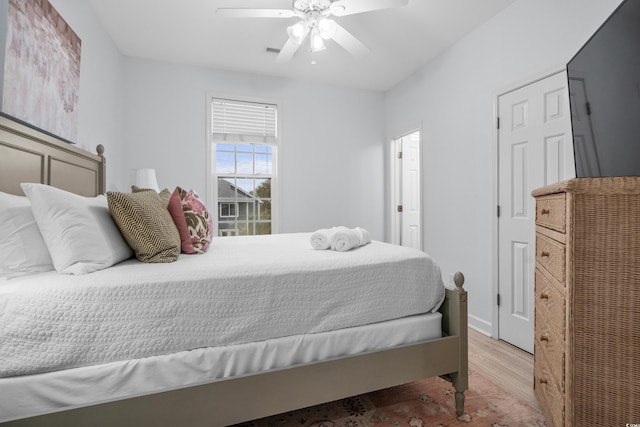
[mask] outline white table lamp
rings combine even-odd
[[[132,169],[130,174],[130,178],[131,184],[136,186],[140,188],[147,188],[155,190],[157,192],[159,192],[159,188],[156,177],[155,169],[149,168],[142,168],[140,169]]]

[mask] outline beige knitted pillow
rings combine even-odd
[[[165,206],[167,206],[172,195],[172,194],[173,193],[166,188],[161,191],[158,194],[165,204]],[[152,189],[139,187],[135,185],[131,185],[131,192],[134,193],[144,191],[150,191],[148,190],[156,191]]]
[[[153,189],[134,193],[107,192],[109,210],[121,233],[140,261],[152,263],[162,263],[176,261],[181,250],[181,239],[173,220],[160,196]]]

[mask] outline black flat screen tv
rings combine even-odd
[[[640,176],[640,0],[625,0],[570,61],[567,66],[576,177]]]

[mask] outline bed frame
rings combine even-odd
[[[454,276],[455,289],[447,289],[445,300],[441,308],[443,337],[422,343],[367,353],[258,374],[216,381],[206,384],[105,403],[7,422],[2,426],[148,426],[224,426],[272,415],[436,376],[441,376],[451,381],[455,389],[455,404],[457,415],[463,415],[464,394],[468,386],[467,292],[463,289],[464,277],[458,272]],[[51,185],[86,196],[94,196],[106,191],[104,147],[98,145],[97,156],[62,141],[4,117],[0,117],[0,191],[16,194],[23,194],[19,184],[23,182],[38,182]]]

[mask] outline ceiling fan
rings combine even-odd
[[[339,17],[383,9],[408,5],[408,0],[292,0],[292,9],[224,8],[217,9],[217,13],[224,17],[243,18],[299,18],[298,22],[288,27],[287,31],[289,38],[277,56],[276,62],[285,62],[291,59],[310,33],[310,51],[315,52],[326,49],[324,41],[331,39],[353,55],[359,57],[366,55],[370,49],[334,20],[332,16]]]

